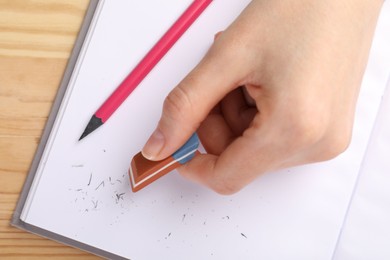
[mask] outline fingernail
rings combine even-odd
[[[165,139],[163,133],[158,129],[156,129],[151,136],[147,142],[142,150],[142,155],[147,159],[152,160],[157,157],[158,153],[159,154],[163,147],[165,143]]]

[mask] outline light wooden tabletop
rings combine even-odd
[[[0,259],[98,259],[96,257],[77,250],[22,231],[10,226],[10,220],[32,160],[54,98],[88,4],[88,0],[36,0],[32,1],[20,0],[0,0]]]

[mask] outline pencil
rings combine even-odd
[[[139,84],[169,50],[213,0],[194,0],[193,2],[160,39],[146,55],[116,89],[111,95],[100,107],[95,113],[90,120],[79,140],[84,138],[106,122],[110,117],[126,99]]]

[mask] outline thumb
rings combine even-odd
[[[226,46],[222,35],[213,45],[209,51],[199,64],[186,76],[178,86],[174,88],[166,98],[164,102],[162,114],[156,129],[147,142],[142,151],[143,156],[150,160],[161,160],[169,156],[182,146],[187,140],[196,130],[212,109],[225,95],[238,86],[241,80],[239,76],[243,66],[235,58],[237,51],[229,52]]]

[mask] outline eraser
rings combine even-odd
[[[147,159],[143,156],[141,152],[137,153],[133,158],[129,170],[129,175],[132,188],[133,192],[138,191],[176,168],[181,165],[186,163],[194,157],[197,151],[199,144],[199,138],[195,132],[185,144],[172,155],[165,159],[160,161],[151,161]]]

